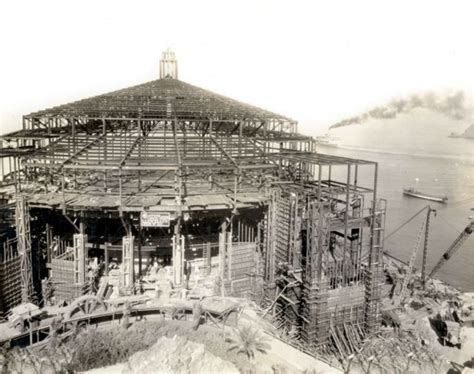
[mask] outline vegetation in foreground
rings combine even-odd
[[[255,352],[266,353],[270,349],[270,345],[266,342],[270,340],[259,331],[249,326],[244,326],[237,329],[237,331],[233,336],[226,339],[226,342],[230,343],[229,351],[235,350],[238,353],[242,353],[246,354],[249,359],[255,359]]]
[[[121,325],[106,326],[98,328],[89,326],[79,331],[72,337],[64,341],[57,337],[52,338],[46,345],[40,348],[16,348],[9,350],[3,349],[0,353],[0,374],[20,373],[45,374],[53,373],[68,374],[116,364],[127,361],[129,357],[135,353],[149,348],[162,336],[172,337],[176,335],[185,337],[192,341],[205,345],[208,350],[216,356],[233,363],[241,372],[250,373],[257,373],[257,360],[251,360],[257,352],[264,353],[271,347],[266,343],[266,338],[254,329],[249,327],[238,328],[231,338],[225,339],[223,331],[207,326],[200,326],[197,330],[194,322],[161,320],[158,321],[139,321],[127,328]]]

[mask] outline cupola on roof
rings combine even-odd
[[[162,53],[162,58],[160,61],[160,79],[167,78],[178,79],[178,64],[175,55],[175,53],[169,48]]]
[[[158,119],[172,117],[185,120],[215,120],[226,121],[231,120],[291,122],[296,122],[289,118],[215,93],[178,80],[178,65],[175,53],[170,49],[163,51],[160,63],[160,79],[89,98],[58,106],[29,114],[25,118],[42,117],[59,117],[108,118],[147,118]]]

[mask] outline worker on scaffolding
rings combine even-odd
[[[156,276],[158,274],[160,267],[159,263],[157,258],[155,257],[153,261],[151,272],[151,276],[152,275]]]

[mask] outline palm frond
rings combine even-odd
[[[226,342],[230,344],[228,351],[236,350],[237,354],[243,353],[246,354],[249,359],[254,359],[256,351],[265,354],[271,347],[267,342],[270,340],[265,336],[258,330],[249,326],[244,326],[236,330],[233,337],[226,338]]]

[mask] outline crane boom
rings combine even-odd
[[[408,285],[413,271],[414,265],[417,255],[418,250],[420,246],[421,241],[423,232],[427,222],[427,218],[425,218],[420,229],[414,248],[413,248],[406,275],[405,275],[400,292],[397,299],[397,303],[399,304],[403,303],[406,295]]]
[[[462,232],[454,241],[451,245],[439,260],[437,264],[434,267],[429,275],[430,278],[434,276],[434,275],[443,265],[447,261],[452,257],[462,244],[471,234],[474,230],[474,221],[471,221]]]

